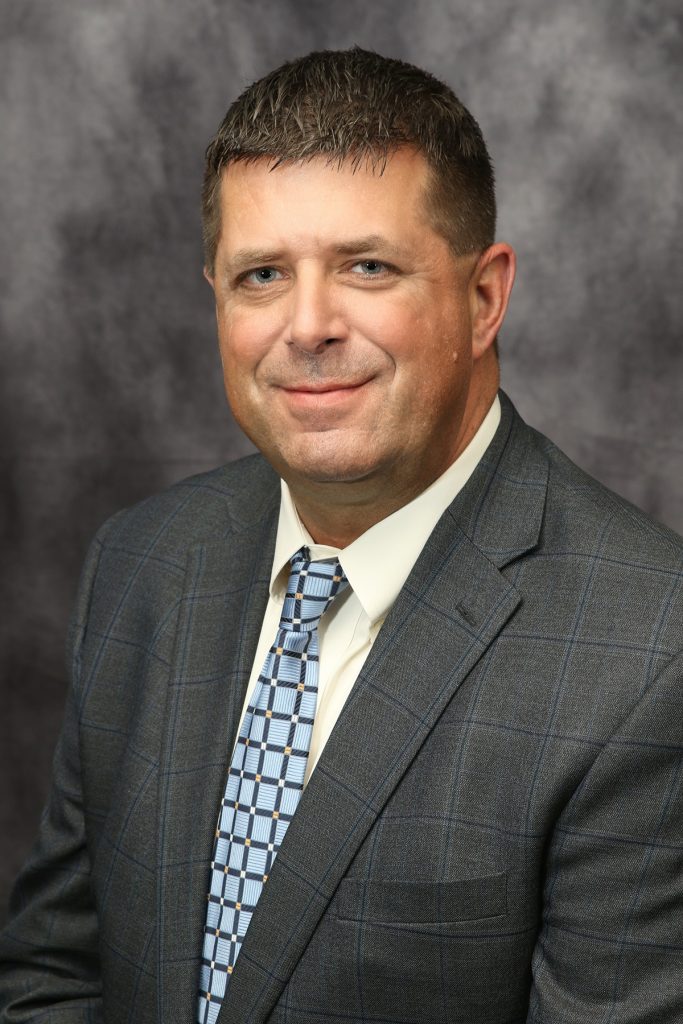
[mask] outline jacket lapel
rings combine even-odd
[[[174,661],[170,678],[160,774],[158,903],[160,927],[159,944],[158,1019],[168,1024],[186,1024],[195,1017],[201,948],[214,828],[224,789],[228,764],[267,600],[277,521],[279,488],[275,487],[262,518],[247,524],[226,539],[198,545],[189,552],[177,629]]]
[[[308,784],[253,917],[219,1017],[219,1024],[256,1024],[266,1019],[297,963],[350,862],[449,701],[519,604],[520,597],[499,569],[537,544],[544,506],[547,468],[528,432],[503,396],[503,419],[497,435],[471,480],[437,525],[383,627]]]

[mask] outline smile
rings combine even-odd
[[[281,386],[281,390],[286,395],[288,400],[296,405],[304,407],[320,407],[349,401],[366,386],[371,378],[355,383],[333,382],[287,386]]]

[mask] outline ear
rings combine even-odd
[[[508,244],[501,242],[491,246],[482,253],[478,260],[472,275],[470,285],[470,296],[472,316],[472,335],[473,357],[475,361],[485,354],[494,343],[506,312],[515,276],[516,258],[514,251]]]
[[[214,278],[211,273],[205,265],[203,271],[203,275],[215,293],[215,287]]]

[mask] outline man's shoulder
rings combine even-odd
[[[479,547],[499,565],[521,552],[534,553],[540,557],[561,559],[569,567],[574,559],[584,565],[587,559],[608,559],[625,564],[661,566],[668,572],[680,573],[683,563],[683,539],[583,470],[550,439],[524,422],[507,396],[501,393],[502,419],[497,433],[460,503],[465,530]]]
[[[570,457],[542,434],[527,428],[535,437],[535,442],[543,451],[548,464],[548,483],[543,532],[545,545],[561,544],[569,548],[575,544],[581,551],[589,547],[597,557],[612,557],[636,564],[666,566],[679,573],[683,567],[683,538],[636,506],[610,489],[574,463]]]
[[[538,544],[529,554],[536,568],[527,577],[527,585],[543,588],[547,595],[548,606],[570,608],[576,632],[604,642],[657,650],[658,656],[668,657],[681,650],[683,639],[683,539],[581,469],[556,444],[526,426],[528,443],[534,445],[547,466],[547,485]]]
[[[97,540],[100,545],[125,547],[129,550],[183,553],[196,544],[220,540],[237,533],[272,515],[279,505],[279,478],[261,455],[255,454],[179,481],[168,488],[114,514],[99,530]]]

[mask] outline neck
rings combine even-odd
[[[404,496],[368,493],[367,487],[361,491],[357,482],[322,484],[309,488],[288,482],[299,517],[315,542],[343,549],[372,527],[414,499],[424,488],[413,493],[407,490]]]

